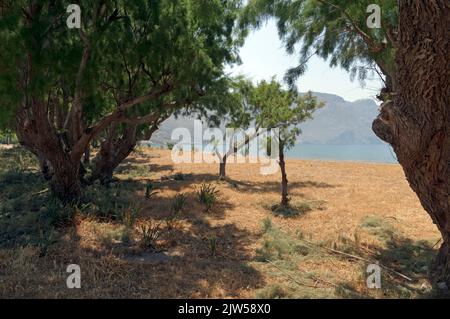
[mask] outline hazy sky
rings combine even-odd
[[[278,36],[276,25],[273,21],[269,21],[265,26],[249,35],[244,46],[240,52],[242,61],[242,65],[232,68],[232,74],[243,74],[251,78],[255,81],[265,79],[267,80],[274,76],[281,81],[284,75],[289,68],[297,65],[298,56],[294,55],[291,56],[287,54]],[[327,62],[315,56],[309,60],[307,72],[297,81],[298,90],[302,92],[309,90],[319,92],[336,94],[349,101],[354,101],[359,99],[374,98],[377,94],[381,85],[381,81],[377,78],[370,80],[366,80],[366,85],[363,89],[358,80],[350,81],[349,73],[338,67],[334,68],[330,68]]]

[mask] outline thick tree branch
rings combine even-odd
[[[151,90],[148,94],[132,99],[120,105],[116,110],[100,119],[95,125],[90,127],[86,129],[73,148],[71,154],[71,158],[75,160],[81,157],[85,149],[92,139],[109,126],[113,122],[119,120],[126,120],[126,117],[124,116],[124,112],[134,106],[157,98],[169,92],[172,88],[172,86],[166,83],[163,87],[159,88],[155,88]]]

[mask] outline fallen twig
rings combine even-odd
[[[385,269],[396,274],[397,275],[409,281],[414,281],[411,278],[393,269],[381,264],[377,261],[375,261],[375,262],[365,258],[351,254],[347,253],[334,249],[318,245],[305,239],[300,239],[303,241],[310,244],[321,248],[334,253],[339,254],[355,259],[369,263],[375,263],[379,265],[380,267]]]
[[[433,249],[441,242],[442,238],[441,238],[430,248]]]
[[[49,191],[51,189],[47,188],[38,192],[34,193],[31,195],[32,197],[41,195]]]
[[[340,288],[340,286],[339,285],[329,281],[323,279],[314,275],[309,272],[305,271],[301,269],[299,270],[310,276],[311,276],[312,279],[316,281],[316,283],[320,281],[321,282],[328,284],[335,287]]]
[[[287,273],[279,267],[274,263],[268,259],[265,260],[277,269],[287,277],[297,284],[301,286],[304,286],[312,288],[319,288],[315,286],[317,285],[311,285],[303,283],[295,279],[294,277]]]

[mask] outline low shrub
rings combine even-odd
[[[206,213],[207,212],[209,212],[216,203],[218,199],[219,190],[216,189],[216,187],[209,184],[202,184],[200,188],[197,191],[197,197],[199,202],[204,205]]]

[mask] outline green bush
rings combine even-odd
[[[146,186],[145,197],[146,199],[150,199],[155,195],[159,192],[155,191],[156,187],[155,186],[152,182],[149,182]]]
[[[196,193],[197,193],[198,201],[205,206],[205,211],[209,212],[215,204],[217,202],[218,198],[219,190],[216,189],[216,187],[209,184],[202,184],[200,188],[198,189]]]
[[[262,225],[262,233],[264,234],[272,230],[273,225],[272,224],[272,220],[268,217],[264,219],[263,218]]]
[[[131,204],[125,209],[123,211],[121,215],[121,220],[123,224],[127,227],[132,228],[135,224],[140,214],[140,210],[136,206]]]
[[[183,211],[184,207],[186,206],[187,200],[186,196],[182,193],[178,194],[177,194],[173,200],[171,206],[171,212],[174,214],[178,214]]]
[[[172,150],[175,145],[174,143],[169,142],[167,143],[166,144],[168,150]]]
[[[145,248],[156,249],[157,245],[157,241],[160,237],[162,234],[161,223],[156,224],[150,221],[148,223],[141,225],[140,230],[141,228],[141,245]]]

